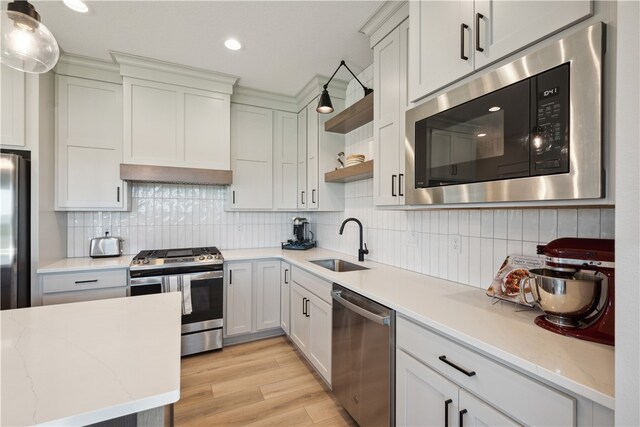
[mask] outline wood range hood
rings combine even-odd
[[[232,170],[205,169],[181,167],[155,166],[151,165],[125,164],[120,163],[120,179],[127,181],[167,183],[193,184],[206,185],[230,185],[232,182]]]

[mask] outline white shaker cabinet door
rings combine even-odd
[[[508,55],[549,35],[592,15],[593,11],[593,1],[587,0],[537,1],[533,0],[512,2],[508,1],[484,0],[475,0],[475,6],[474,25],[477,25],[475,37],[478,45],[474,46],[475,65],[477,69]]]
[[[319,169],[319,114],[316,110],[316,99],[307,106],[307,184],[306,205],[308,209],[318,209]]]
[[[230,168],[230,95],[193,89],[184,89],[183,95],[184,115],[184,146],[182,156],[184,163],[190,167],[226,170]]]
[[[396,425],[401,426],[445,426],[458,425],[458,386],[437,373],[408,354],[401,350],[396,350]]]
[[[298,146],[297,157],[297,209],[307,209],[307,110],[304,109],[297,114],[298,123],[297,128],[297,142]]]
[[[225,336],[230,336],[252,332],[252,264],[249,262],[245,263],[230,263],[225,266],[227,270],[225,277],[226,306],[224,318],[225,326]]]
[[[296,283],[292,281],[291,288],[291,310],[290,314],[291,318],[290,337],[294,343],[304,354],[308,354],[309,336],[309,323],[307,313],[308,291],[307,291]]]
[[[98,210],[102,209],[121,210],[127,209],[126,183],[119,179],[119,166],[122,161],[122,85],[60,75],[57,78],[56,92],[57,98],[56,143],[56,208],[63,210]]]
[[[473,1],[467,0],[439,1],[421,0],[409,2],[410,9],[409,72],[409,88],[410,100],[414,101],[423,97],[450,83],[459,79],[474,71],[473,36],[474,26],[473,17],[474,5]]]
[[[308,294],[308,299],[307,308],[309,323],[309,338],[308,357],[317,370],[330,385],[331,383],[331,366],[332,310],[332,306],[316,296],[312,294]]]
[[[280,317],[281,315],[281,281],[281,270],[280,261],[271,260],[273,261],[260,261],[255,263],[256,305],[256,331],[276,328],[280,327],[281,321]]]
[[[284,210],[297,210],[298,172],[298,120],[296,114],[286,112],[274,111],[274,208]]]
[[[231,166],[233,173],[233,183],[228,190],[227,205],[228,209],[271,209],[273,205],[273,111],[269,109],[238,104],[233,104],[231,108],[231,121],[232,125],[231,138]]]
[[[25,134],[25,73],[14,69],[2,64],[0,74],[2,96],[0,110],[1,121],[0,134],[0,144],[4,145],[24,147],[26,145]]]
[[[291,267],[289,263],[283,262],[281,264],[281,283],[280,294],[281,298],[280,307],[281,312],[280,315],[280,326],[288,336],[290,333],[291,291]]]

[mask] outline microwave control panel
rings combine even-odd
[[[540,74],[532,79],[531,90],[532,109],[531,114],[532,129],[531,136],[531,175],[542,175],[569,172],[569,64],[565,64]]]

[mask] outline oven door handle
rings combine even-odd
[[[220,271],[214,271],[195,273],[186,273],[183,275],[188,275],[190,276],[192,281],[197,280],[215,279],[218,278],[222,279],[224,277],[224,273],[221,269]]]
[[[130,285],[133,286],[150,285],[155,284],[159,284],[163,286],[164,278],[165,277],[159,276],[156,276],[152,277],[146,277],[130,278]]]

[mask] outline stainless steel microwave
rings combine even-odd
[[[604,173],[602,163],[602,79],[605,25],[598,23],[498,68],[432,99],[406,112],[406,203],[411,205],[582,199],[596,199],[604,196]]]

